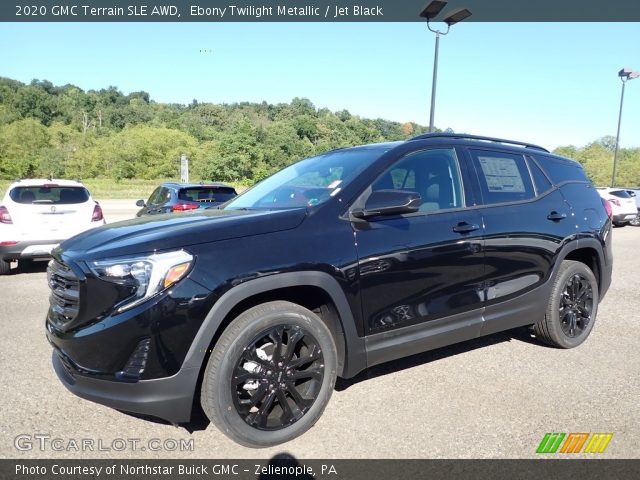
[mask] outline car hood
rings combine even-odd
[[[78,260],[91,260],[182,248],[191,245],[213,242],[292,229],[298,226],[306,216],[306,209],[299,208],[287,210],[202,210],[180,214],[169,214],[149,216],[109,224],[78,235],[62,243],[54,252],[54,256],[58,254]]]

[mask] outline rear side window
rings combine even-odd
[[[616,191],[611,191],[608,193],[619,198],[626,198],[624,199],[632,198],[632,197],[627,191],[623,190],[614,190]]]
[[[470,150],[479,178],[484,204],[492,204],[527,200],[535,197],[535,193],[528,168],[522,155],[483,150]]]
[[[178,198],[181,200],[190,201],[194,201],[202,203],[220,203],[225,202],[235,197],[236,193],[234,189],[229,187],[194,187],[192,188],[179,189]]]
[[[552,188],[552,184],[534,160],[530,158],[527,158],[527,162],[533,179],[537,194],[539,195],[546,192]]]
[[[22,204],[77,204],[89,201],[89,192],[83,187],[55,186],[26,186],[24,187],[16,187],[10,191],[9,196],[14,202]]]
[[[546,173],[556,185],[568,181],[589,182],[589,181],[582,167],[579,163],[566,159],[544,156],[546,155],[535,155],[534,157],[540,164],[543,169]]]

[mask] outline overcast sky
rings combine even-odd
[[[35,78],[48,80],[57,85],[74,84],[85,90],[116,86],[125,93],[141,90],[149,92],[154,101],[175,103],[256,101],[287,102],[297,96],[309,98],[316,106],[337,110],[346,109],[360,116],[428,124],[433,60],[434,36],[422,23],[262,23],[226,24],[215,23],[3,24],[0,30],[0,75],[27,82]],[[463,132],[525,140],[550,148],[570,144],[582,146],[605,135],[615,135],[621,86],[617,73],[624,66],[640,71],[640,23],[597,24],[581,23],[532,24],[471,22],[454,25],[449,35],[441,38],[435,126]],[[626,89],[621,136],[622,147],[640,146],[640,79],[629,82]]]

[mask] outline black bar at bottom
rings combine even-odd
[[[283,453],[268,460],[212,460],[208,459],[162,460],[36,460],[0,459],[0,479],[21,479],[44,480],[60,479],[89,480],[169,479],[196,480],[215,478],[219,479],[300,480],[322,479],[377,480],[402,479],[426,479],[487,480],[510,479],[535,480],[558,479],[602,480],[607,479],[640,479],[640,460],[594,459],[558,459],[546,458],[538,460],[386,460],[300,460]]]

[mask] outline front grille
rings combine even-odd
[[[47,271],[47,277],[49,286],[51,290],[50,301],[52,315],[51,318],[58,326],[68,323],[75,319],[78,314],[80,301],[80,285],[78,279],[70,268],[54,259],[49,264]]]

